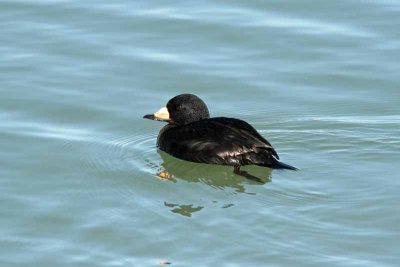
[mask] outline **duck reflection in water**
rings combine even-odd
[[[189,182],[199,182],[208,185],[213,188],[220,189],[227,189],[231,188],[240,193],[246,193],[245,188],[245,184],[257,184],[261,185],[271,181],[271,170],[255,166],[248,166],[248,171],[246,171],[247,175],[252,177],[252,179],[245,178],[232,172],[230,166],[212,165],[194,163],[177,159],[158,149],[158,153],[163,161],[159,170],[156,175],[159,179],[166,179],[175,182],[179,179]]]
[[[255,194],[246,191],[246,187],[250,185],[262,185],[271,181],[271,170],[266,170],[265,168],[254,166],[249,166],[247,171],[256,177],[257,177],[257,180],[250,180],[238,175],[234,174],[228,166],[202,164],[194,163],[177,159],[158,149],[158,153],[163,161],[157,171],[155,175],[157,178],[167,181],[176,182],[183,181],[191,183],[199,183],[204,184],[214,189],[227,191],[232,190],[236,193]],[[164,201],[164,206],[171,210],[171,212],[185,216],[190,218],[194,212],[195,213],[203,209],[204,205],[189,203],[174,203],[170,201]],[[231,203],[223,204],[222,208],[228,208],[235,205]],[[218,201],[213,201],[214,205]]]

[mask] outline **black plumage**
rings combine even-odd
[[[173,98],[168,102],[167,107],[154,114],[143,116],[146,118],[166,121],[169,123],[161,129],[157,139],[157,146],[162,150],[175,157],[192,162],[206,163],[235,166],[235,172],[240,173],[240,166],[247,165],[257,165],[271,168],[275,168],[296,170],[296,168],[278,161],[279,157],[277,153],[270,143],[263,137],[249,124],[242,120],[233,118],[219,117],[210,118],[208,109],[204,102],[195,95],[187,94],[183,94]]]

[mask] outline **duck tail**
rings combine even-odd
[[[272,156],[273,160],[271,166],[272,168],[277,169],[287,169],[296,171],[299,170],[299,169],[295,167],[284,163],[279,161],[273,157]]]

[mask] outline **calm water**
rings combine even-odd
[[[399,266],[400,228],[399,160],[400,156],[400,2],[395,0],[313,1],[206,1],[196,4],[178,1],[26,1],[0,1],[0,216],[0,266],[159,266],[162,259],[177,266]],[[248,167],[249,172],[262,178],[262,185],[232,174],[232,168],[183,162],[156,151],[155,142],[162,123],[142,119],[143,115],[157,110],[172,97],[184,91],[196,94],[206,101],[212,115],[237,117],[250,122],[275,146],[283,161],[301,168],[300,172],[272,171],[266,168]],[[168,180],[157,176],[172,176]]]

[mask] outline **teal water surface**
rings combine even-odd
[[[160,266],[164,261],[177,266],[399,266],[400,228],[399,162],[400,156],[400,3],[392,0],[317,1],[211,1],[193,2],[171,1],[0,1],[0,215],[0,266]],[[245,169],[263,180],[261,184],[233,174],[233,168],[184,162],[156,150],[156,136],[164,123],[141,119],[143,115],[156,111],[172,97],[183,92],[197,94],[208,104],[212,116],[236,117],[248,121],[273,144],[283,161],[301,169],[297,173],[250,166]]]

